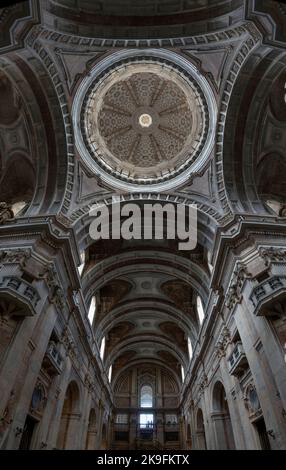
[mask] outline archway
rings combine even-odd
[[[97,432],[96,429],[96,414],[94,409],[91,409],[89,416],[88,428],[87,432],[85,449],[88,450],[95,450],[95,441]]]
[[[196,426],[197,448],[202,450],[207,449],[206,443],[205,430],[204,422],[203,413],[201,409],[198,409],[197,414]]]
[[[214,387],[213,392],[213,411],[212,417],[214,424],[215,435],[216,443],[216,449],[222,450],[235,449],[234,437],[232,427],[228,404],[224,387],[221,382],[217,382]]]
[[[73,380],[69,385],[67,389],[62,412],[58,436],[57,443],[57,449],[76,449],[77,430],[78,424],[80,417],[79,409],[80,395],[78,385]]]

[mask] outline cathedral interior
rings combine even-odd
[[[253,0],[29,0],[0,8],[0,449],[112,449],[117,450],[242,449],[286,449],[286,5],[275,1]],[[179,250],[179,238],[91,238],[92,206],[142,207],[146,204],[197,206],[197,244],[193,250]]]

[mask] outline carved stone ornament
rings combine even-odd
[[[246,388],[244,392],[243,398],[244,402],[249,414],[249,418],[252,419],[257,417],[262,414],[261,413],[261,407],[259,399],[257,395],[256,389],[253,383],[250,383]]]
[[[61,286],[60,285],[56,270],[54,266],[52,265],[51,265],[46,267],[46,269],[42,272],[40,276],[45,279],[50,290],[50,294],[49,298],[50,302],[55,304],[60,308],[64,308],[65,304],[65,299],[64,292]]]
[[[77,359],[78,357],[78,353],[77,348],[68,329],[68,327],[65,327],[63,330],[60,340],[61,342],[64,346],[66,350],[66,354],[70,356],[73,359]]]
[[[199,391],[202,393],[208,385],[208,378],[206,374],[204,372],[200,380],[199,387]]]
[[[227,291],[225,301],[225,305],[231,310],[237,303],[241,302],[241,292],[245,279],[253,277],[248,271],[245,265],[241,263],[237,263],[237,265],[234,271],[230,285]]]
[[[13,264],[19,263],[20,267],[24,268],[28,259],[31,255],[31,250],[29,249],[22,249],[18,248],[16,249],[7,251],[1,250],[0,253],[0,266],[4,264],[15,263]]]
[[[90,393],[95,390],[95,385],[90,374],[88,373],[86,373],[85,377],[84,382],[87,388],[89,393]]]
[[[259,252],[260,256],[264,259],[265,265],[265,266],[269,266],[272,262],[286,262],[286,250],[282,248],[268,247],[264,248],[260,248]]]
[[[6,222],[6,221],[14,218],[14,214],[12,209],[10,205],[5,202],[0,202],[0,225],[4,225]]]
[[[220,358],[225,356],[226,352],[226,349],[231,340],[231,337],[229,329],[226,327],[224,327],[222,331],[219,339],[215,347],[217,356]]]

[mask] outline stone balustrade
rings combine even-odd
[[[9,276],[3,276],[0,280],[0,295],[8,300],[12,300],[18,307],[14,315],[25,316],[32,316],[38,313],[37,309],[40,296],[36,288],[28,282],[21,278],[16,276],[11,275]]]

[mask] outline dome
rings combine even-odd
[[[106,58],[104,69],[95,68],[79,88],[73,110],[78,150],[87,165],[113,187],[120,187],[121,182],[132,185],[132,189],[153,188],[175,187],[186,181],[190,175],[203,165],[211,149],[215,115],[215,109],[210,88],[189,62],[187,67],[183,67],[183,58],[180,65],[174,61],[176,54],[170,53],[168,59],[157,54],[147,57],[142,54],[132,55],[129,50],[120,56]],[[128,54],[127,61],[122,55]]]

